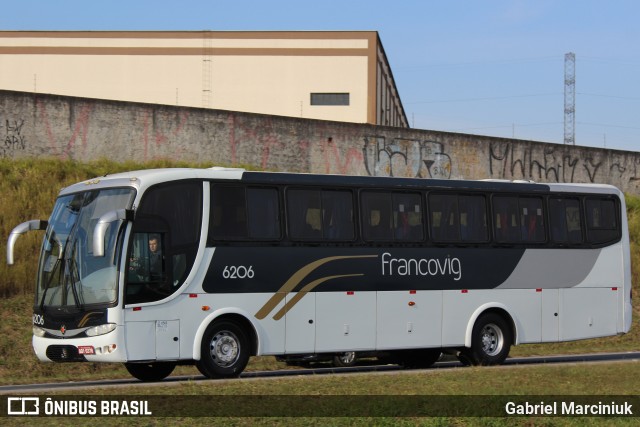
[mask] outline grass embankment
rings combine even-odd
[[[129,378],[128,373],[120,366],[97,364],[78,364],[68,365],[39,363],[36,359],[31,348],[31,308],[33,300],[33,283],[39,248],[42,237],[41,233],[27,233],[19,239],[16,248],[16,264],[10,268],[5,264],[6,254],[6,244],[0,244],[0,315],[3,320],[0,325],[0,383],[5,384],[29,383],[39,381],[57,381],[99,378]],[[54,160],[15,160],[0,160],[0,234],[5,242],[10,230],[16,225],[28,219],[47,219],[58,191],[66,185],[94,177],[126,170],[174,166],[186,166],[203,167],[211,165],[194,165],[165,161],[158,161],[144,164],[130,163],[121,164],[105,161],[82,163]],[[623,336],[556,344],[514,346],[511,355],[516,356],[540,354],[583,353],[640,350],[640,303],[634,298],[634,323],[631,332]],[[640,257],[640,197],[627,197],[631,243],[634,295],[640,295],[639,277]],[[253,370],[283,369],[284,365],[269,357],[252,359],[248,369]],[[177,369],[177,373],[196,374],[195,368],[186,367]]]
[[[437,426],[532,426],[536,425],[567,426],[637,425],[637,418],[616,418],[506,417],[505,405],[511,401],[531,404],[580,401],[580,395],[598,394],[594,403],[624,402],[626,394],[631,402],[637,403],[637,379],[640,375],[640,364],[631,362],[624,363],[559,366],[474,367],[449,370],[407,371],[392,373],[340,376],[311,376],[271,379],[267,381],[242,380],[163,384],[141,388],[113,388],[99,391],[100,398],[117,400],[126,397],[154,402],[164,396],[163,405],[153,405],[154,414],[174,414],[183,416],[166,418],[135,418],[81,419],[87,424],[97,421],[117,425],[137,426],[142,425],[225,425],[248,426],[297,425],[314,426],[321,425],[378,426],[414,425]],[[188,418],[189,414],[216,414],[217,409],[229,417]],[[38,419],[48,425],[68,425],[69,419]],[[489,417],[458,417],[438,415],[452,413],[485,414]],[[425,410],[436,415],[426,418],[415,416]],[[8,419],[10,425],[18,425],[20,420]],[[343,413],[356,415],[351,417],[335,416]]]

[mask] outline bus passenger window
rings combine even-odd
[[[573,199],[550,198],[549,203],[551,240],[556,243],[574,244],[578,244],[582,243],[582,231],[580,209],[580,205],[579,200]]]
[[[361,209],[363,236],[364,239],[370,241],[393,241],[392,226],[391,197],[390,193],[374,192],[361,192]]]
[[[225,186],[213,185],[211,192],[211,208],[210,223],[211,233],[214,240],[222,240],[245,239],[248,237],[247,228],[245,189],[240,186]]]
[[[354,236],[353,207],[352,195],[350,191],[299,190],[293,189],[287,191],[287,207],[289,235],[292,239],[307,240],[321,240],[344,241],[352,240]]]
[[[247,188],[247,203],[249,220],[248,222],[249,236],[252,239],[267,240],[276,240],[280,238],[280,224],[278,194],[277,188]]]
[[[545,241],[545,229],[542,199],[537,197],[493,196],[493,207],[495,218],[494,227],[495,237],[498,242],[513,243],[540,243]]]
[[[541,198],[525,197],[519,197],[519,205],[521,216],[520,222],[522,226],[521,230],[522,234],[522,241],[529,242],[543,242],[545,239],[545,228],[543,211]]]
[[[440,241],[444,242],[460,240],[460,233],[458,207],[458,195],[429,194],[430,227],[431,237],[434,241]]]
[[[619,224],[617,220],[617,213],[616,205],[613,199],[605,199],[587,198],[585,206],[587,221],[587,235],[589,242],[597,244],[610,242],[620,237],[619,228]]]
[[[346,241],[354,239],[353,206],[353,199],[350,191],[322,191],[322,222],[323,236],[325,239]]]
[[[520,217],[518,213],[518,201],[517,197],[498,196],[493,196],[494,223],[495,241],[509,243],[520,242],[521,238],[520,223]]]
[[[211,193],[210,226],[208,244],[213,245],[218,241],[274,240],[278,240],[281,236],[280,227],[278,192],[276,188],[257,188],[234,185],[221,185],[217,184],[212,186]]]
[[[422,241],[424,238],[424,232],[422,214],[421,196],[418,194],[393,193],[393,217],[394,237],[396,241],[407,241],[411,242]]]
[[[460,219],[459,218],[461,240],[468,242],[486,242],[488,239],[488,233],[486,207],[485,197],[481,195],[461,195],[458,199]]]
[[[458,242],[477,243],[486,242],[488,238],[487,218],[485,197],[481,195],[429,194],[430,225],[431,236],[434,241],[449,242]]]
[[[319,239],[321,235],[320,207],[321,209],[320,191],[314,190],[287,190],[287,204],[288,226],[289,235],[293,239]]]

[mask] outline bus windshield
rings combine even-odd
[[[86,304],[107,304],[117,301],[117,260],[119,252],[117,242],[121,222],[114,222],[109,225],[105,237],[105,257],[94,257],[92,246],[94,228],[99,218],[108,211],[130,208],[135,194],[133,189],[119,188],[96,190],[62,196],[57,199],[50,218],[41,253],[37,279],[36,304],[42,307],[66,307],[80,309]]]

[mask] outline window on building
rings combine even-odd
[[[310,93],[310,104],[313,106],[346,106],[350,105],[350,93]]]

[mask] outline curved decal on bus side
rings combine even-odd
[[[286,296],[290,292],[297,286],[312,272],[319,267],[327,263],[338,260],[348,259],[371,258],[377,258],[377,255],[357,255],[355,256],[334,256],[320,259],[306,265],[295,272],[285,283],[267,302],[254,316],[258,319],[264,319]],[[353,276],[364,274],[352,274],[346,275],[331,276],[319,279],[307,285],[303,290],[306,290],[305,294],[320,284],[331,279]],[[279,320],[295,303],[291,304],[292,300],[286,309],[287,305],[275,315],[281,315],[275,320]],[[294,301],[298,302],[304,294]]]
[[[301,299],[309,292],[317,286],[329,280],[340,278],[353,277],[360,276],[364,276],[364,274],[349,274],[345,275],[338,275],[321,278],[310,283],[297,292],[295,296],[289,301],[274,315],[273,320],[279,320]]]
[[[583,283],[593,269],[603,249],[528,249],[509,277],[496,288],[504,289],[548,288],[553,289],[574,287]]]

